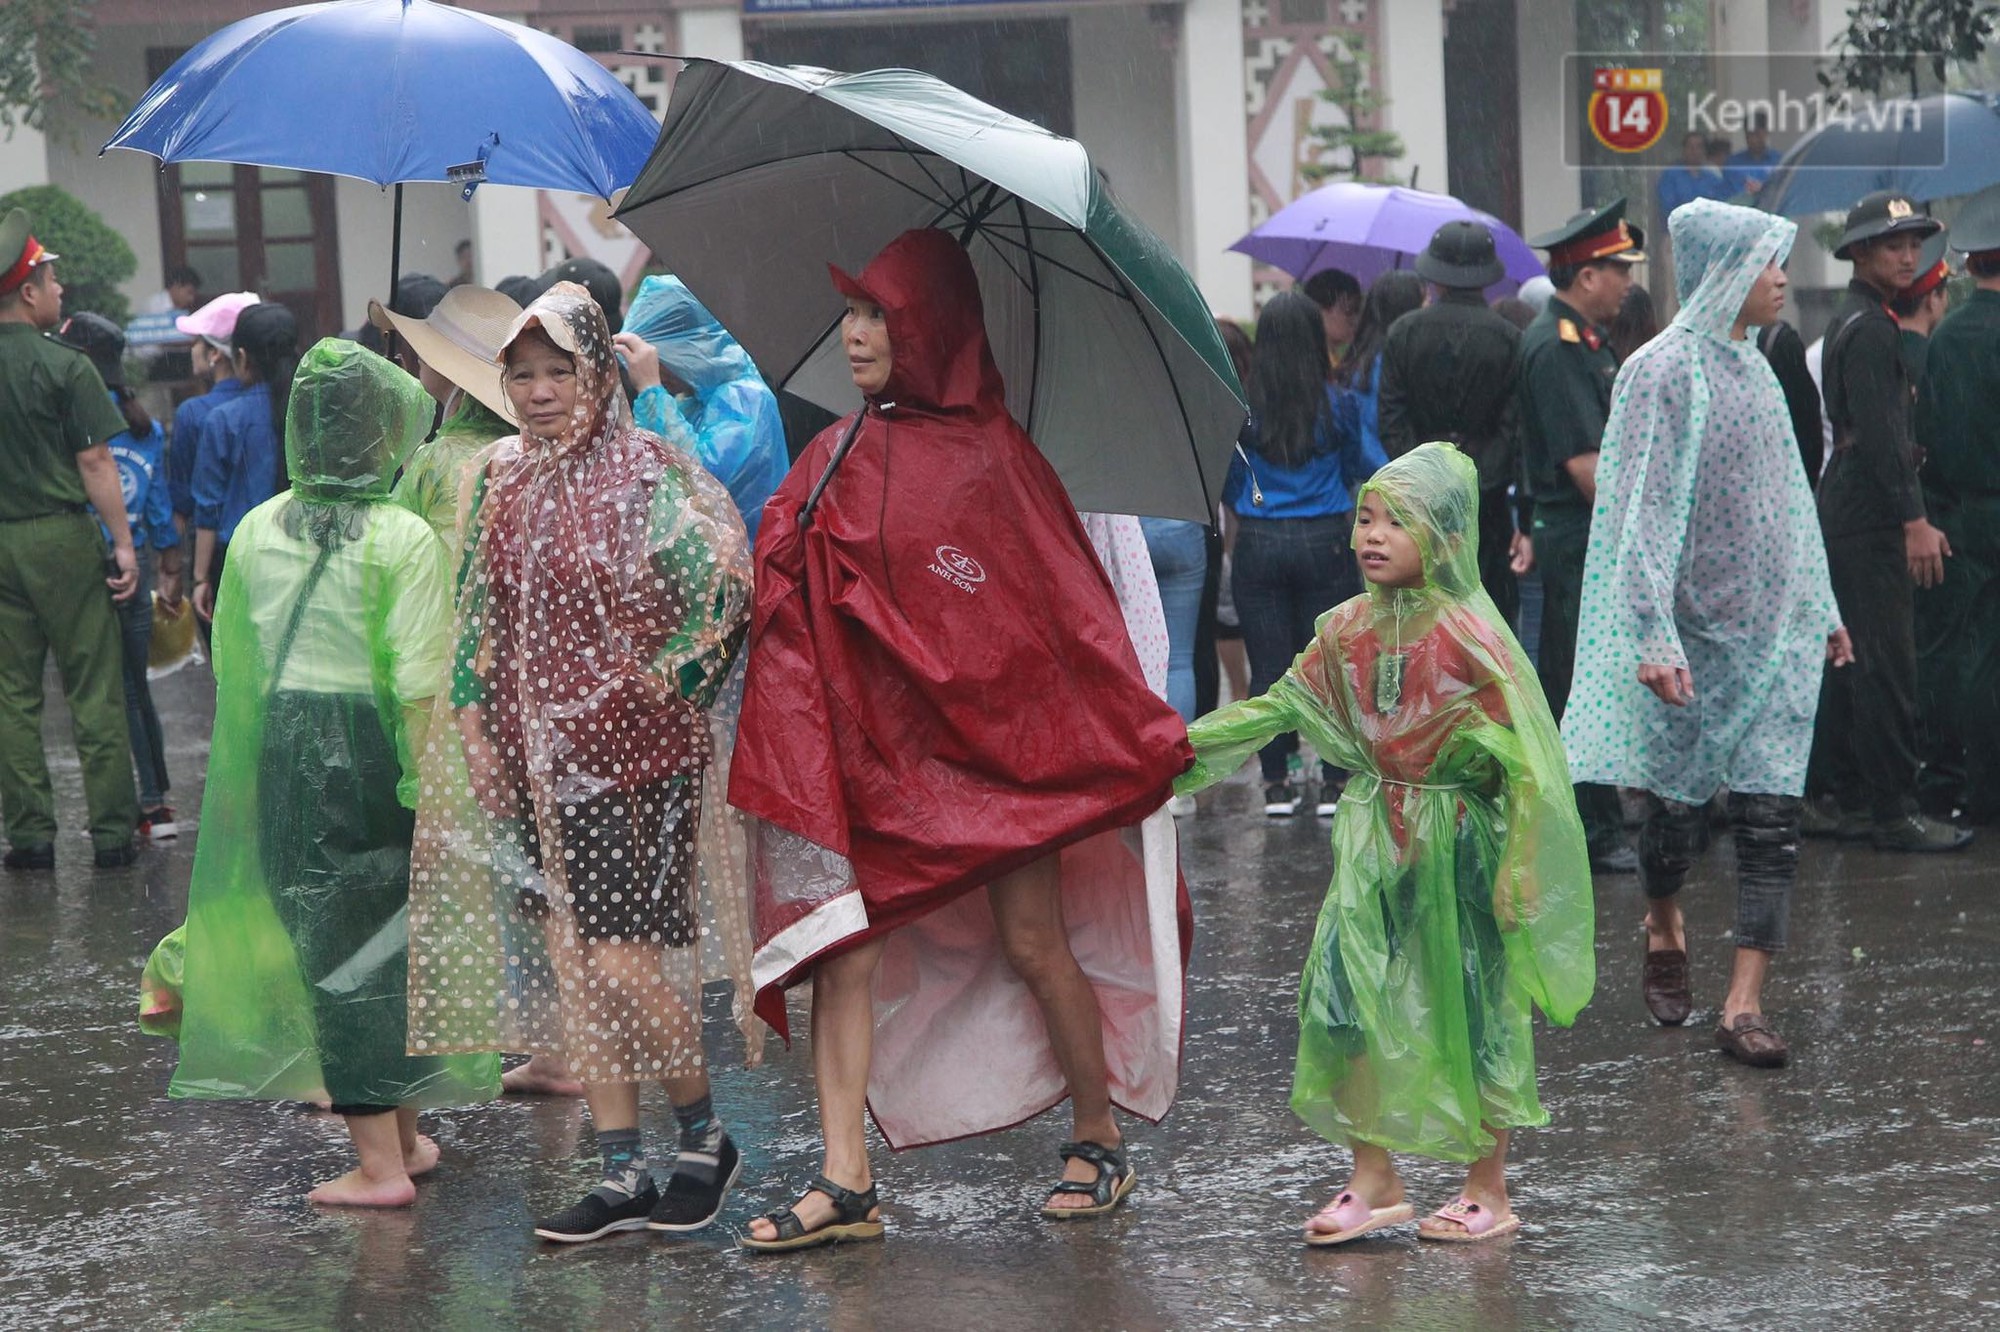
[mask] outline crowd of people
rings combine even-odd
[[[1193,922],[1173,822],[1256,753],[1266,816],[1329,818],[1334,868],[1300,986],[1294,1111],[1353,1157],[1351,1174],[1303,1233],[1326,1246],[1416,1219],[1392,1153],[1464,1163],[1463,1189],[1420,1223],[1424,1239],[1482,1243],[1518,1230],[1505,1179],[1510,1133],[1549,1120],[1537,1094],[1531,1013],[1568,1025],[1596,990],[1592,873],[1637,873],[1648,904],[1638,989],[1664,1026],[1693,1012],[1680,888],[1718,821],[1731,829],[1738,885],[1732,974],[1714,1038],[1738,1062],[1780,1067],[1790,1052],[1761,1007],[1807,833],[1866,840],[1891,853],[1957,850],[1999,809],[2000,650],[1989,450],[2000,304],[2000,188],[1969,203],[1950,236],[1978,290],[1946,315],[1943,228],[1898,194],[1859,200],[1838,246],[1855,280],[1821,344],[1782,336],[1792,222],[1704,196],[1671,212],[1676,311],[1665,326],[1633,280],[1646,240],[1616,199],[1542,235],[1548,290],[1488,306],[1505,275],[1487,226],[1448,222],[1413,265],[1368,286],[1330,269],[1265,302],[1254,332],[1221,326],[1249,404],[1214,529],[1077,511],[1006,403],[970,259],[943,231],[905,232],[856,274],[833,270],[846,363],[865,404],[787,456],[785,412],[741,347],[680,281],[649,276],[632,295],[589,260],[495,286],[407,278],[356,334],[303,346],[291,311],[243,291],[176,317],[206,385],[162,430],[123,383],[120,330],[88,315],[63,321],[55,263],[17,211],[0,225],[0,692],[0,794],[14,871],[54,866],[56,817],[40,736],[43,660],[54,651],[74,718],[97,866],[177,829],[144,655],[154,612],[189,600],[210,635],[217,707],[185,924],[156,949],[141,983],[142,1026],[180,1041],[172,1095],[321,1102],[346,1121],[358,1164],[311,1193],[323,1205],[405,1206],[439,1158],[418,1113],[520,1091],[584,1096],[602,1161],[599,1183],[534,1226],[552,1242],[711,1226],[743,1168],[709,1081],[701,990],[726,979],[752,1061],[807,981],[823,1156],[814,1178],[740,1237],[752,1251],[788,1251],[885,1233],[864,1125],[899,1148],[1000,1131],[1069,1101],[1073,1130],[1042,1215],[1067,1222],[1116,1210],[1137,1186],[1118,1114],[1157,1121],[1175,1099]],[[645,1083],[658,1083],[677,1121],[671,1168],[656,1179],[640,1113]],[[1517,639],[1526,587],[1540,591],[1535,651]]]

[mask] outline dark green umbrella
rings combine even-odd
[[[860,404],[838,336],[844,302],[828,281],[829,261],[855,272],[903,230],[934,225],[959,237],[979,274],[990,342],[1008,387],[1009,408],[1051,460],[1079,508],[1211,521],[1244,410],[1231,364],[1202,295],[1165,245],[1120,209],[1081,145],[993,108],[928,75],[901,69],[845,75],[816,69],[694,59],[678,77],[660,141],[616,214],[697,294],[751,354],[772,385],[844,414]]]

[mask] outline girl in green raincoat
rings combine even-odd
[[[350,342],[327,338],[303,358],[289,399],[286,438],[292,487],[249,512],[235,532],[214,619],[216,722],[186,924],[179,1063],[168,1094],[178,1097],[325,1100],[348,1121],[360,1167],[311,1191],[315,1203],[402,1206],[414,1201],[412,1178],[437,1164],[437,1145],[416,1133],[417,1108],[482,1100],[497,1093],[496,1057],[412,1057],[406,1054],[407,906],[416,785],[412,754],[420,747],[426,708],[449,668],[451,587],[444,548],[421,517],[387,501],[398,466],[430,425],[432,402],[413,378]]]
[[[1346,1187],[1305,1226],[1307,1244],[1334,1245],[1413,1217],[1390,1151],[1471,1163],[1462,1193],[1423,1223],[1423,1238],[1459,1242],[1494,1239],[1519,1227],[1505,1191],[1505,1153],[1510,1129],[1547,1122],[1536,1092],[1530,1006],[1568,1026],[1594,989],[1593,913],[1587,853],[1557,729],[1523,652],[1479,584],[1477,468],[1450,444],[1427,443],[1386,465],[1361,489],[1353,541],[1368,590],[1320,617],[1314,640],[1266,695],[1215,712],[1189,729],[1200,761],[1176,785],[1188,793],[1223,779],[1276,733],[1301,731],[1325,760],[1352,771],[1331,829],[1336,866],[1301,980],[1293,1110],[1319,1134],[1351,1145],[1356,1163]]]

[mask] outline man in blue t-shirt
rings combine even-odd
[[[1746,133],[1746,147],[1730,156],[1725,166],[1725,180],[1732,194],[1747,194],[1755,198],[1782,157],[1780,152],[1769,145],[1767,119],[1759,115],[1752,118]]]
[[[1683,138],[1681,163],[1663,173],[1657,186],[1663,217],[1670,216],[1675,209],[1696,198],[1706,198],[1726,202],[1734,193],[1720,173],[1709,165],[1707,157],[1707,139],[1700,131],[1689,131]]]

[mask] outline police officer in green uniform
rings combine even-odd
[[[1522,335],[1517,391],[1523,470],[1533,503],[1532,555],[1542,574],[1544,601],[1538,668],[1550,708],[1559,721],[1570,692],[1598,455],[1618,364],[1602,328],[1618,311],[1632,282],[1631,266],[1643,260],[1643,231],[1624,220],[1625,200],[1621,197],[1598,209],[1581,211],[1563,225],[1528,242],[1549,252],[1549,276],[1556,293]],[[1595,870],[1634,874],[1638,856],[1623,839],[1621,810],[1613,788],[1581,783],[1575,790]]]
[[[0,221],[0,812],[10,846],[3,861],[8,870],[52,869],[57,826],[52,787],[42,747],[43,682],[46,657],[53,651],[73,719],[98,867],[129,865],[136,856],[132,839],[138,812],[124,704],[122,646],[112,600],[132,596],[138,575],[117,465],[105,444],[127,427],[89,358],[44,336],[60,322],[62,289],[50,254],[32,237],[26,213],[16,208]],[[113,534],[109,561],[98,521]]]
[[[1919,255],[1917,277],[1889,301],[1890,311],[1898,327],[1904,365],[1913,386],[1922,386],[1930,337],[1949,307],[1947,283],[1950,276],[1945,233],[1940,231],[1926,240]]]
[[[1966,268],[1975,285],[1970,297],[1941,321],[1931,337],[1916,404],[1916,437],[1925,454],[1921,476],[1925,507],[1950,546],[1942,582],[1916,594],[1920,718],[1931,750],[1946,749],[1945,762],[1926,762],[1919,796],[1934,814],[1956,810],[1969,825],[2000,822],[2000,187],[1994,185],[1966,203],[1951,231],[1952,248],[1966,252]]]
[[[1834,427],[1834,446],[1819,485],[1819,508],[1833,588],[1852,637],[1855,659],[1851,669],[1828,673],[1816,733],[1814,787],[1830,790],[1838,809],[1838,835],[1888,851],[1935,852],[1961,849],[1971,834],[1921,813],[1917,798],[1919,763],[1916,727],[1917,662],[1914,617],[1917,588],[1940,584],[1953,550],[1944,532],[1931,524],[1918,476],[1920,459],[1913,429],[1913,391],[1896,322],[1887,304],[1916,279],[1923,242],[1942,228],[1903,195],[1879,190],[1851,208],[1835,257],[1853,263],[1853,278],[1825,336],[1822,383],[1827,418]]]
[[[1378,431],[1385,450],[1392,459],[1427,441],[1444,440],[1457,444],[1477,464],[1480,484],[1479,571],[1484,588],[1510,624],[1517,618],[1519,595],[1512,562],[1516,535],[1507,490],[1516,470],[1518,451],[1515,381],[1520,351],[1520,330],[1487,305],[1483,290],[1506,277],[1490,230],[1478,221],[1456,220],[1442,224],[1413,265],[1416,273],[1437,288],[1437,300],[1394,321],[1385,341],[1379,380]]]

